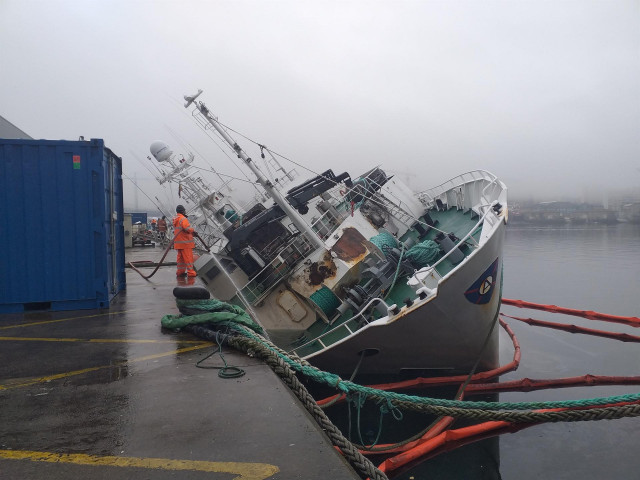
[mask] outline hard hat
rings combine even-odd
[[[178,213],[185,214],[186,212],[185,207],[182,205],[177,205],[176,209],[176,213]]]

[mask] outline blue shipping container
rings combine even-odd
[[[136,224],[139,223],[143,224],[147,224],[148,217],[148,213],[130,213],[132,217],[132,224]]]
[[[117,293],[125,288],[122,170],[122,161],[98,139],[86,141],[24,140],[0,139],[0,244],[3,254],[0,258],[0,313],[19,312],[34,310],[60,310],[106,308]]]

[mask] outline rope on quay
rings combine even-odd
[[[241,336],[228,336],[227,343],[231,346],[248,354],[253,353],[264,359],[267,364],[284,381],[300,400],[308,411],[315,419],[334,445],[339,447],[352,466],[365,478],[376,480],[388,480],[387,476],[382,472],[351,443],[330,420],[316,402],[296,376],[294,371],[282,357],[262,342]]]

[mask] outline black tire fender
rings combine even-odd
[[[198,300],[210,299],[210,293],[205,287],[199,286],[178,286],[173,289],[173,293],[174,297],[179,299]]]

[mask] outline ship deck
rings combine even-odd
[[[430,229],[425,235],[419,237],[415,230],[410,230],[403,238],[404,241],[409,236],[413,236],[417,242],[423,242],[427,240],[435,241],[436,236],[441,232],[453,233],[457,238],[462,239],[474,228],[478,221],[478,217],[469,210],[464,212],[455,208],[451,208],[447,210],[430,210],[429,215],[435,223],[434,228]],[[389,302],[400,305],[406,297],[415,297],[415,291],[404,281],[397,283],[389,293]],[[453,270],[456,265],[447,258],[438,264],[436,269],[440,276],[443,277]],[[461,250],[465,257],[473,252],[473,248],[467,246]],[[480,234],[480,228],[471,235],[476,244],[479,240]],[[445,253],[441,252],[439,257],[435,261],[441,260]]]
[[[324,348],[324,345],[331,345],[343,339],[359,328],[359,322],[350,318],[353,314],[349,311],[330,325],[320,318],[310,326],[303,336],[290,346],[295,348],[307,342],[304,346],[296,350],[297,354],[303,356],[309,355]],[[430,210],[429,215],[434,224],[434,228],[429,229],[422,237],[412,228],[400,239],[405,241],[411,237],[416,243],[428,240],[434,241],[439,232],[453,233],[457,238],[463,239],[478,223],[478,217],[470,211],[464,212],[455,208],[450,208],[446,210]],[[388,304],[402,305],[405,298],[415,298],[415,290],[404,281],[399,279],[390,291],[386,300]],[[442,278],[454,269],[455,265],[447,258],[438,264],[436,269]],[[478,228],[470,237],[478,244],[481,229]],[[461,250],[465,257],[474,251],[473,247],[467,246]],[[435,261],[439,260],[446,254],[442,251]],[[322,343],[312,340],[322,336]]]
[[[195,364],[213,351],[215,346],[187,334],[161,331],[160,318],[167,313],[178,313],[171,290],[178,284],[173,267],[162,267],[149,282],[127,268],[127,289],[116,296],[108,309],[36,312],[0,315],[1,342],[0,398],[2,402],[0,469],[3,478],[85,478],[117,480],[141,476],[147,479],[187,478],[192,479],[325,479],[353,479],[360,478],[336,451],[310,416],[281,380],[264,363],[225,348],[223,354],[227,364],[241,367],[247,374],[237,379],[220,379],[216,370],[196,368]],[[160,260],[161,248],[128,248],[128,260]],[[222,367],[224,361],[216,354],[203,364]]]

